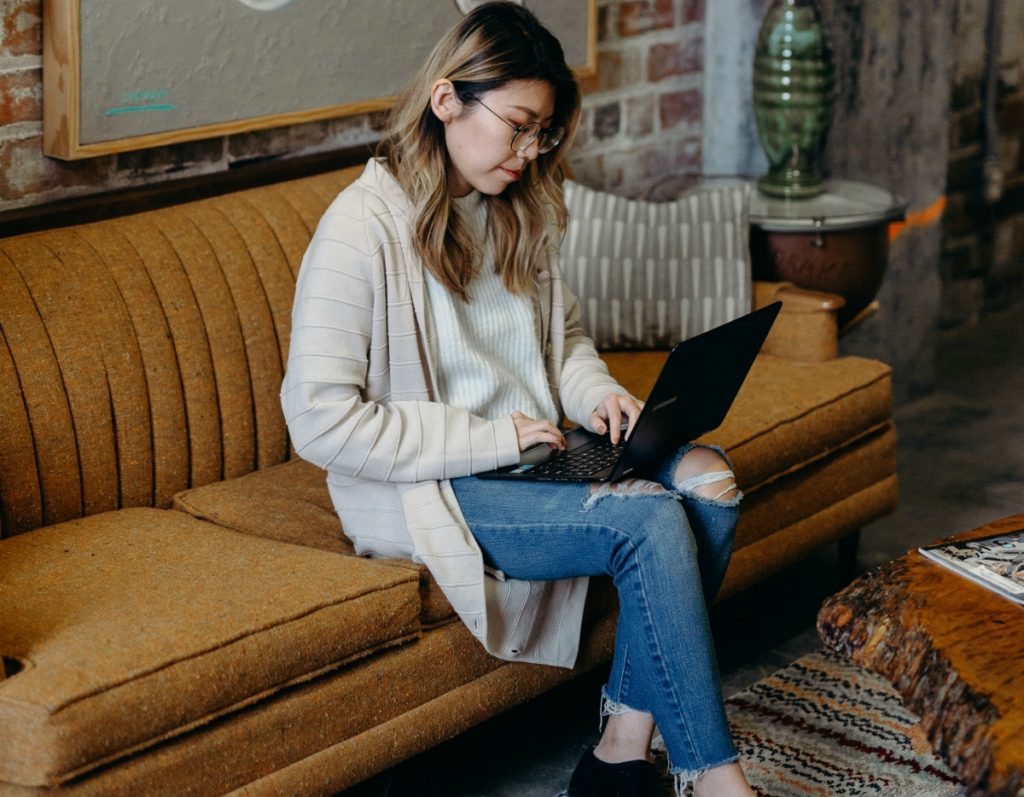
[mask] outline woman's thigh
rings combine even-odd
[[[657,484],[640,480],[628,480],[613,486],[567,483],[484,480],[468,477],[451,481],[461,510],[488,563],[513,578],[545,580],[612,573],[616,555],[634,543],[639,532],[648,533],[653,526],[669,526],[681,533],[686,529],[686,514],[674,495]]]

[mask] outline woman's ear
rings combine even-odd
[[[449,122],[460,112],[462,105],[456,93],[454,86],[449,79],[439,79],[431,86],[430,99],[431,109],[437,118],[443,123]]]

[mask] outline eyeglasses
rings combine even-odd
[[[493,115],[515,131],[510,142],[511,149],[517,153],[523,152],[537,141],[539,154],[544,154],[551,151],[559,145],[565,132],[564,127],[560,126],[544,129],[536,121],[517,126],[490,108],[477,97],[473,95],[467,95],[469,99],[476,101]]]

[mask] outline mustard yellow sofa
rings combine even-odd
[[[356,558],[330,503],[322,472],[292,456],[278,401],[296,273],[307,241],[326,205],[362,168],[356,167],[136,214],[0,240],[0,648],[0,797],[135,795],[330,795],[610,659],[615,609],[614,594],[604,582],[592,588],[581,656],[575,671],[501,662],[486,655],[458,621],[423,567],[407,561]],[[736,592],[891,510],[897,500],[889,367],[879,362],[836,355],[835,299],[778,285],[757,285],[758,304],[781,296],[785,309],[726,423],[711,436],[729,451],[747,497],[723,596]],[[663,351],[606,354],[613,373],[642,395],[665,355]]]

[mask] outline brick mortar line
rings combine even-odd
[[[681,120],[676,124],[666,128],[660,126],[660,119],[656,119],[657,125],[650,133],[639,135],[631,135],[621,128],[615,135],[602,138],[593,135],[587,140],[586,149],[587,155],[593,150],[604,150],[608,148],[621,149],[621,145],[626,145],[630,149],[647,144],[658,144],[677,139],[682,134],[693,132],[699,135],[703,132],[704,126],[703,121],[689,121]]]
[[[622,48],[642,47],[653,44],[686,43],[694,39],[703,38],[705,27],[704,22],[693,22],[671,28],[659,29],[624,37],[616,35],[616,38],[603,40],[598,43],[598,52]]]
[[[672,93],[682,90],[703,90],[704,84],[704,71],[687,73],[683,75],[673,75],[654,82],[646,80],[641,83],[632,84],[619,88],[588,92],[583,97],[584,107],[593,107],[593,104],[603,105],[613,102],[629,99],[649,93],[658,95]]]
[[[688,140],[690,133],[696,138],[700,136],[703,131],[703,126],[699,124],[689,125],[693,130],[684,130],[687,125],[682,124],[641,137],[626,137],[619,139],[603,139],[599,145],[594,140],[588,141],[586,150],[575,154],[574,157],[586,158],[599,155],[624,154],[639,149],[651,149],[654,145],[677,143]]]
[[[43,64],[41,56],[6,56],[0,58],[0,74],[22,71],[29,71],[35,69],[41,69]]]
[[[0,142],[15,140],[22,140],[34,137],[42,133],[42,120],[37,121],[31,121],[17,122],[0,126]]]
[[[702,127],[705,121],[702,117],[695,120],[681,117],[667,127],[662,125],[661,115],[659,105],[655,96],[653,122],[655,126],[649,133],[641,133],[642,136],[668,132],[675,130],[680,124],[696,124]],[[629,108],[623,108],[623,113],[620,114],[620,122],[618,131],[615,136],[623,135],[632,138],[634,134],[627,132]],[[587,131],[595,140],[606,140],[614,136],[607,136],[599,139],[593,131]],[[595,111],[598,109],[590,109]]]

